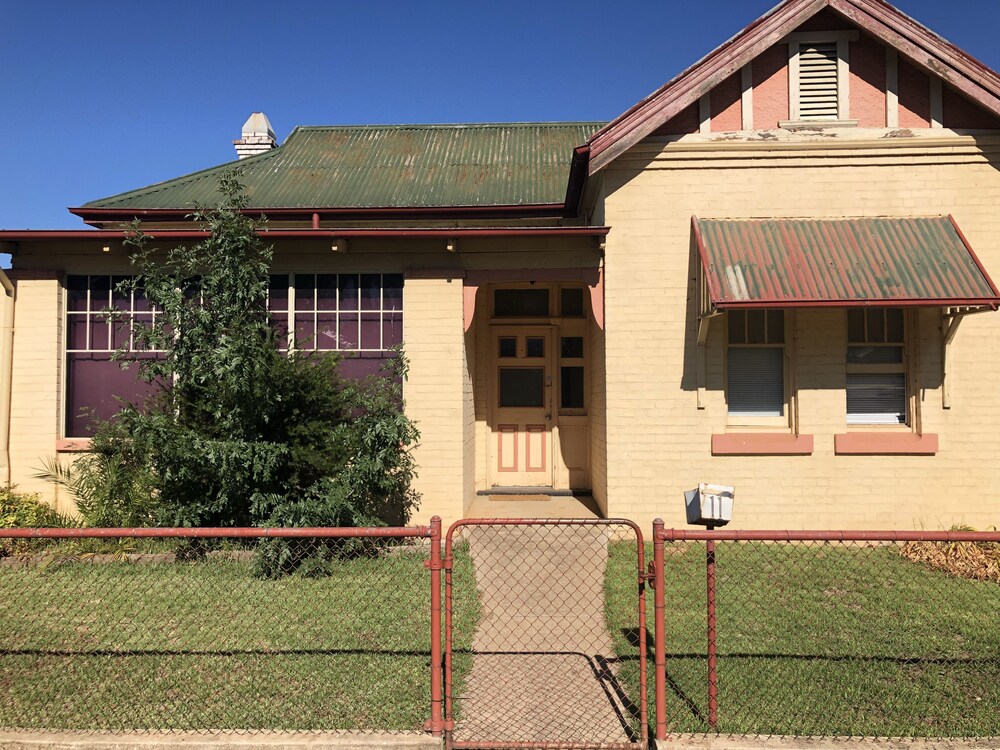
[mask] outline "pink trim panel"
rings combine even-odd
[[[90,438],[70,438],[66,439],[61,439],[56,441],[56,451],[60,453],[67,452],[86,452],[91,450],[92,442]]]
[[[712,455],[811,455],[814,447],[813,435],[800,435],[765,433],[729,433],[712,435]]]
[[[927,433],[920,435],[913,433],[874,432],[835,434],[834,439],[835,453],[839,455],[935,455],[939,449],[938,435]]]

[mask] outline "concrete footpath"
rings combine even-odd
[[[104,734],[29,732],[0,732],[0,750],[275,750],[287,748],[291,750],[441,750],[444,741],[429,736],[412,734],[336,733],[278,733],[255,735],[221,734],[213,735],[190,733]]]

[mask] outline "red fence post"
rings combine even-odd
[[[707,597],[708,677],[708,718],[709,724],[714,730],[717,726],[718,705],[717,700],[716,640],[716,606],[715,539],[709,539],[706,543]],[[709,526],[709,531],[713,530]]]
[[[665,663],[665,593],[663,520],[658,518],[653,523],[654,579],[654,649],[655,711],[656,717],[655,740],[666,740],[666,686]]]
[[[429,730],[433,736],[440,737],[443,729],[443,717],[442,713],[443,699],[442,622],[441,573],[443,562],[441,553],[442,523],[440,516],[435,516],[431,519],[430,532],[431,547],[430,552],[431,592],[430,602],[431,610],[431,716]]]

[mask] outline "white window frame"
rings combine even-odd
[[[765,343],[730,343],[730,328],[733,318],[729,312],[724,316],[725,368],[727,427],[748,427],[789,428],[791,412],[789,350],[789,315],[787,310],[767,309],[756,311],[765,313]],[[777,416],[760,414],[732,413],[729,392],[730,349],[780,349],[782,354],[782,385],[783,389],[782,414]],[[766,315],[781,311],[783,318],[782,343],[773,343],[766,341],[768,328]],[[748,309],[739,312],[750,313]]]
[[[796,32],[788,35],[782,40],[789,45],[789,120],[779,122],[779,127],[786,129],[825,127],[857,127],[858,121],[850,118],[850,82],[849,43],[859,39],[859,32],[855,30],[837,31]],[[837,81],[838,113],[836,119],[803,119],[800,108],[800,52],[803,45],[837,43]]]
[[[901,374],[904,379],[904,407],[903,422],[873,419],[865,420],[853,417],[847,411],[847,389],[845,381],[845,416],[847,424],[850,428],[912,429],[917,420],[917,406],[913,391],[914,378],[911,368],[912,352],[911,337],[915,323],[910,311],[902,308],[864,308],[860,310],[864,315],[865,341],[851,341],[847,317],[851,311],[845,311],[845,365],[846,375],[857,374],[879,375],[884,374]],[[868,315],[880,309],[885,312],[894,311],[901,313],[903,329],[901,339],[890,341],[888,334],[888,320],[884,321],[884,341],[868,341]],[[848,362],[846,357],[848,349],[859,346],[867,346],[877,348],[900,348],[902,360],[898,363],[860,364]]]

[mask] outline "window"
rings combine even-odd
[[[393,347],[402,343],[402,274],[283,274],[270,276],[267,305],[282,349],[348,352],[340,370],[347,377],[358,378],[377,373]],[[119,348],[134,348],[131,321],[152,324],[157,314],[140,291],[123,296],[117,289],[127,276],[94,275],[67,277],[65,437],[85,437],[90,435],[88,410],[101,419],[109,418],[120,409],[119,398],[138,404],[153,390],[151,385],[137,381],[135,367],[124,370],[112,357]],[[117,310],[122,319],[114,324],[108,318],[108,310]],[[157,356],[156,351],[141,356]]]
[[[113,360],[114,353],[121,348],[136,349],[132,321],[151,324],[157,316],[140,290],[125,295],[117,289],[129,277],[105,275],[81,275],[67,277],[66,362],[66,393],[64,430],[67,437],[86,437],[93,434],[91,423],[93,418],[106,420],[121,409],[120,399],[139,406],[153,391],[155,386],[138,380],[136,366],[122,369],[121,363]],[[109,321],[109,313],[112,309],[120,316],[119,320]],[[155,357],[157,352],[149,352],[147,356]]]
[[[494,317],[548,317],[550,313],[549,302],[549,288],[532,288],[530,289],[496,289],[494,295]]]
[[[565,413],[575,410],[583,410],[586,406],[586,401],[584,389],[584,340],[582,336],[561,336],[560,341],[560,408]]]
[[[850,309],[847,313],[848,334],[846,386],[847,424],[899,425],[908,423],[906,376],[904,314],[901,309]]]
[[[780,310],[730,311],[727,316],[728,339],[727,358],[727,396],[728,414],[730,418],[748,418],[755,423],[773,421],[777,424],[787,424],[785,386],[784,313]]]
[[[782,127],[792,127],[801,126],[805,123],[822,123],[844,125],[857,125],[856,121],[849,119],[849,42],[858,40],[859,34],[855,31],[832,31],[828,32],[800,32],[789,35],[786,40],[789,45],[789,104],[790,120],[778,124]]]

